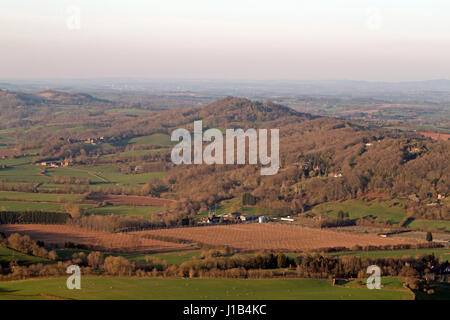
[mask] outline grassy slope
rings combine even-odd
[[[434,253],[439,259],[444,260],[450,260],[450,248],[435,248],[431,249],[418,249],[396,250],[387,250],[365,251],[353,251],[345,252],[347,251],[327,254],[333,256],[352,256],[372,258],[378,258],[399,257],[410,256],[414,257],[418,255],[425,254],[429,254]]]
[[[170,136],[165,134],[158,133],[150,135],[138,137],[130,139],[128,142],[129,144],[144,145],[169,146],[174,143],[170,141]]]
[[[62,205],[57,203],[34,202],[9,201],[0,201],[0,209],[3,211],[45,211],[58,212],[62,212]]]
[[[81,196],[76,194],[57,194],[35,193],[20,192],[8,191],[0,191],[0,199],[9,200],[16,200],[39,201],[57,201],[61,198],[67,201],[76,201],[80,200]]]
[[[394,288],[384,288],[380,290],[369,290],[363,286],[355,288],[347,287],[332,287],[330,281],[324,280],[300,279],[241,280],[227,279],[154,279],[124,278],[84,278],[81,282],[81,290],[67,290],[65,277],[55,279],[49,279],[7,282],[0,283],[0,299],[33,299],[46,298],[38,295],[43,294],[54,296],[78,299],[187,299],[191,300],[206,299],[238,299],[242,300],[255,299],[373,299],[395,300],[400,299],[412,299],[411,295],[406,289]]]
[[[8,263],[11,261],[17,261],[21,264],[26,264],[42,262],[48,262],[49,260],[43,258],[25,254],[14,250],[9,248],[1,247],[0,248],[0,262],[4,262]]]
[[[239,211],[243,214],[248,216],[249,215],[264,215],[269,216],[276,215],[278,215],[269,209],[264,208],[255,206],[243,206],[242,210],[237,210]],[[218,214],[229,214],[234,211],[232,206],[241,202],[241,198],[234,198],[232,199],[222,201],[217,207],[216,210],[217,215]],[[214,207],[211,207],[212,211],[214,211]],[[207,217],[207,214],[203,215]]]
[[[192,259],[192,258],[200,255],[200,250],[190,250],[188,251],[184,251],[171,253],[155,254],[149,254],[150,258],[157,258],[165,261],[170,265],[179,265],[184,262]],[[145,254],[127,254],[121,255],[129,259],[135,261],[145,261]]]
[[[151,258],[157,258],[166,261],[170,265],[179,265],[184,262],[190,260],[194,257],[199,256],[201,251],[199,250],[188,250],[190,251],[185,251],[165,253],[147,254]],[[57,249],[56,251],[59,258],[70,259],[74,253],[83,252],[87,255],[91,252],[87,250],[73,249]],[[115,256],[119,255],[124,257],[132,261],[145,261],[146,254],[137,254],[133,253],[125,254],[111,254],[105,253],[105,256],[111,255]]]
[[[429,231],[434,231],[438,230],[441,231],[450,232],[450,221],[436,220],[422,220],[418,219],[420,220],[415,220],[411,222],[408,226],[409,228],[414,229]]]
[[[392,204],[396,202],[393,200],[385,202],[370,202],[372,203],[356,200],[348,200],[343,202],[324,204],[320,205],[314,208],[311,212],[317,215],[325,215],[331,217],[337,217],[338,212],[341,210],[348,212],[351,219],[355,219],[371,215],[376,217],[381,220],[386,221],[390,221],[395,224],[400,222],[406,215],[405,211],[400,207]]]
[[[19,212],[28,211],[36,211],[59,212],[64,212],[63,207],[62,209],[62,204],[57,203],[45,202],[35,202],[13,201],[0,201],[0,211],[15,211]],[[84,209],[92,207],[92,204],[80,204],[80,207]]]

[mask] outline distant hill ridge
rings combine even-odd
[[[220,126],[237,124],[241,123],[250,124],[281,120],[294,120],[310,119],[314,118],[312,115],[298,112],[288,107],[270,102],[252,101],[246,98],[230,97],[226,97],[205,106],[195,107],[184,109],[173,110],[172,112],[182,112],[183,116],[192,119],[192,121],[202,119],[210,126]]]
[[[83,93],[75,93],[53,90],[47,90],[42,92],[36,93],[14,92],[15,91],[0,90],[0,105],[8,107],[14,107],[22,105],[37,105],[46,103],[48,104],[81,105],[91,103],[111,103],[110,101],[96,98],[89,94]]]

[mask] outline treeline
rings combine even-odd
[[[77,177],[67,176],[54,176],[52,179],[55,184],[66,184],[85,185],[89,185],[90,183],[90,179],[88,178]]]
[[[44,248],[44,242],[38,242],[34,241],[27,235],[21,235],[17,233],[12,234],[8,237],[4,234],[0,232],[0,247],[7,247],[25,254],[52,260],[56,260],[57,256],[55,251],[49,251]],[[12,264],[17,264],[13,259]]]
[[[68,219],[66,224],[94,231],[113,232],[119,232],[136,231],[159,228],[194,225],[194,215],[189,216],[182,213],[167,213],[154,214],[149,218],[134,216],[120,216],[112,214],[108,215],[88,215],[73,219]]]
[[[90,186],[81,184],[79,185],[65,185],[63,184],[51,189],[44,189],[40,190],[41,183],[19,183],[15,182],[13,183],[9,183],[6,181],[0,181],[0,191],[12,191],[19,192],[38,193],[36,192],[43,193],[48,193],[59,194],[63,193],[68,194],[80,194],[87,193],[91,192]]]
[[[132,261],[120,256],[106,256],[102,253],[94,251],[88,254],[81,252],[74,253],[70,260],[60,261],[52,267],[41,264],[34,265],[27,267],[14,267],[3,271],[5,279],[18,279],[35,276],[60,275],[64,274],[63,266],[70,264],[76,264],[80,266],[83,274],[122,276],[156,277],[211,278],[258,278],[293,277],[323,279],[340,278],[357,278],[362,279],[367,277],[366,271],[368,266],[376,265],[381,268],[383,276],[399,276],[409,278],[409,283],[414,283],[421,280],[434,269],[440,265],[440,261],[433,255],[423,255],[418,257],[390,258],[331,257],[318,254],[304,254],[293,258],[281,253],[260,254],[252,256],[233,254],[225,251],[209,250],[194,258],[179,265],[169,265],[166,261],[148,256],[144,260]]]
[[[27,224],[25,223],[34,224],[65,224],[69,220],[70,216],[66,213],[55,212],[37,211],[24,211],[20,212],[6,211],[0,211],[0,224]]]
[[[12,183],[8,183],[4,181],[0,181],[0,190],[3,191],[8,191],[25,192],[29,192],[33,193],[38,191],[38,187],[40,186],[40,183],[16,183],[18,182]]]

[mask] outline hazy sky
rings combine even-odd
[[[422,1],[406,0],[384,1],[346,0],[316,0],[312,1],[294,0],[105,0],[53,0],[1,0],[0,8],[0,78],[73,77],[130,77],[175,78],[273,79],[319,80],[334,79],[375,80],[420,80],[450,77],[450,1],[442,0]]]

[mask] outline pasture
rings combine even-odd
[[[19,212],[28,211],[35,211],[56,212],[62,212],[62,205],[58,203],[44,202],[38,202],[16,201],[0,201],[0,207],[1,211],[15,211]]]
[[[409,228],[418,230],[429,231],[439,231],[450,232],[450,221],[446,220],[423,220],[417,219],[419,220],[413,220],[408,226]]]
[[[144,136],[137,137],[133,138],[128,141],[128,144],[137,145],[145,145],[164,146],[169,146],[175,143],[170,140],[170,136],[166,134],[159,133],[155,133],[155,134]]]
[[[49,262],[49,260],[39,257],[31,255],[28,255],[9,248],[1,247],[0,248],[0,263],[8,263],[12,261],[16,261],[20,264],[28,264],[44,262]]]
[[[326,255],[339,257],[346,256],[353,256],[365,258],[389,258],[394,257],[399,258],[408,256],[409,257],[415,257],[420,255],[424,255],[433,254],[441,260],[441,261],[450,260],[450,248],[427,248],[423,249],[415,249],[393,250],[385,250],[363,251],[345,251],[329,253]]]
[[[146,255],[147,254],[120,254],[129,260],[136,261],[145,261],[146,256],[149,256],[151,258],[156,258],[161,260],[165,260],[169,265],[179,265],[186,261],[188,261],[200,255],[201,250],[187,250],[183,251],[167,253],[158,253]]]
[[[154,179],[159,179],[163,177],[164,172],[152,172],[137,174],[123,174],[118,167],[113,165],[79,166],[62,167],[52,168],[38,166],[33,163],[32,157],[23,157],[21,158],[0,160],[0,164],[8,165],[9,166],[0,170],[0,180],[4,183],[30,183],[41,184],[38,190],[53,190],[66,186],[53,183],[53,177],[60,177],[67,176],[77,178],[89,179],[92,186],[98,188],[104,186],[114,186],[139,187],[148,182]],[[147,150],[150,152],[162,152],[159,150]]]
[[[320,216],[333,217],[337,217],[339,211],[349,212],[349,219],[356,219],[371,216],[376,217],[377,221],[389,222],[393,224],[398,224],[407,215],[403,208],[399,206],[400,200],[397,201],[393,200],[385,202],[366,202],[358,200],[347,200],[347,201],[332,203],[328,203],[320,205],[312,209],[310,213]]]
[[[47,202],[59,202],[60,200],[69,201],[78,201],[81,199],[81,195],[73,194],[61,194],[39,193],[16,192],[12,191],[0,191],[0,200],[24,200],[28,201]]]
[[[184,262],[192,259],[200,255],[201,250],[196,249],[192,250],[183,250],[165,253],[148,253],[150,254],[142,253],[112,253],[104,252],[105,256],[122,256],[127,259],[133,261],[139,262],[140,261],[145,261],[147,256],[152,259],[156,258],[157,259],[164,260],[170,265],[179,265]],[[57,249],[56,251],[59,258],[68,259],[72,257],[74,253],[83,252],[87,255],[91,252],[89,250],[75,249],[69,249]]]
[[[363,286],[332,286],[330,280],[294,279],[244,280],[228,279],[160,279],[146,278],[142,279],[136,278],[96,278],[84,277],[81,282],[81,290],[68,290],[66,286],[66,278],[42,279],[22,281],[0,282],[0,299],[14,300],[19,299],[59,299],[63,298],[90,300],[107,299],[164,300],[177,299],[196,300],[222,300],[226,299],[249,300],[269,299],[280,300],[408,300],[413,298],[411,293],[403,288],[389,287],[389,283],[384,283],[385,287],[381,290],[370,290]]]
[[[241,204],[242,202],[240,198],[232,198],[234,199],[225,200],[220,203],[216,208],[210,208],[216,211],[216,214],[229,214],[234,211],[238,211],[245,215],[256,215],[275,216],[279,216],[279,214],[273,210],[260,207],[256,206],[247,206],[249,205],[242,206]],[[239,204],[239,209],[235,208]]]

